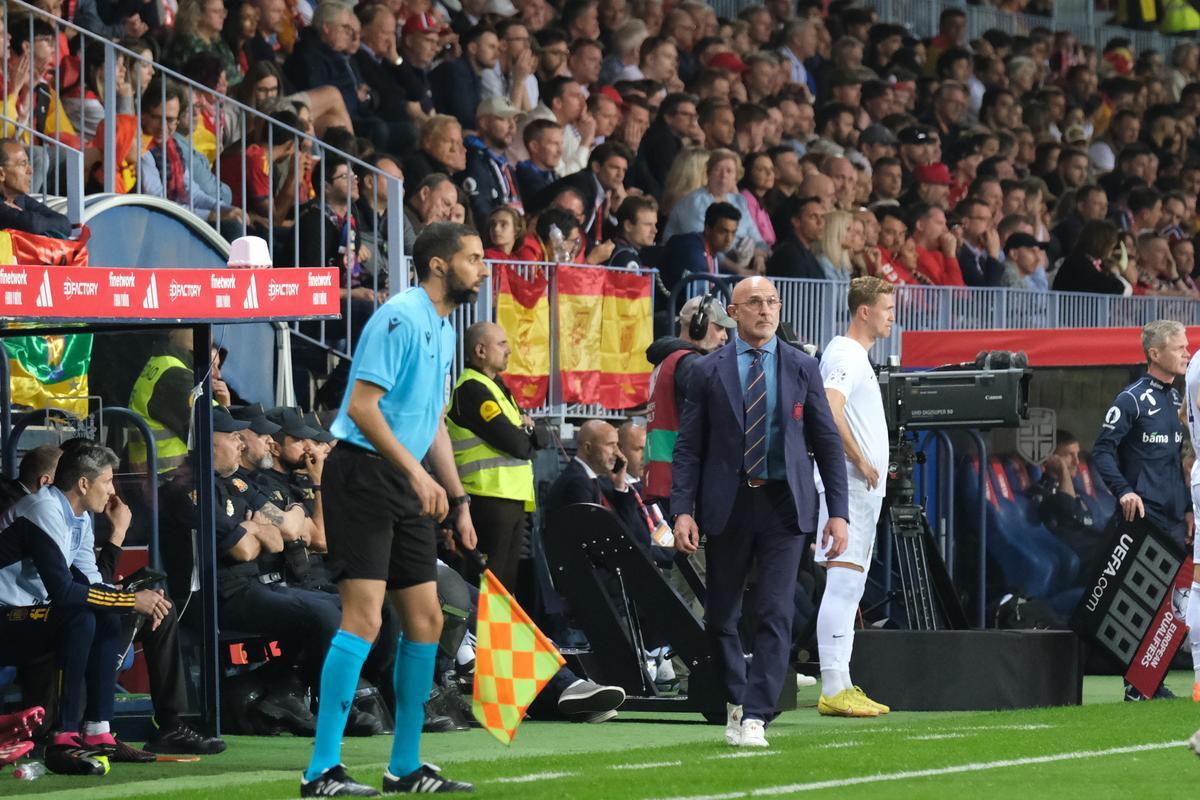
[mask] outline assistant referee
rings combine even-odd
[[[302,797],[375,796],[377,790],[353,780],[340,764],[341,741],[361,668],[381,625],[381,609],[386,593],[400,613],[402,632],[396,655],[394,743],[382,787],[389,793],[473,791],[472,785],[447,779],[419,759],[419,742],[443,619],[436,588],[437,523],[449,514],[465,548],[475,549],[476,538],[443,420],[457,338],[448,317],[460,305],[474,301],[487,275],[481,238],[472,228],[456,223],[438,223],[425,228],[413,245],[413,259],[419,286],[394,297],[375,312],[359,339],[349,375],[350,389],[330,430],[341,441],[327,460],[323,474],[324,513],[330,559],[340,568],[341,625],[328,650],[322,671],[316,736],[312,758],[300,785]],[[437,480],[420,464],[427,456]],[[454,495],[449,501],[444,486]]]

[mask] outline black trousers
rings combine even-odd
[[[82,721],[111,721],[113,714],[116,676],[116,656],[121,628],[121,615],[116,611],[84,606],[6,607],[0,610],[0,665],[30,665],[53,653],[61,682],[58,729],[78,732]],[[30,700],[40,696],[45,685],[44,673],[38,689],[26,686]]]
[[[174,604],[158,627],[152,631],[149,621],[140,615],[127,615],[122,618],[121,650],[116,654],[118,659],[122,658],[130,642],[134,641],[141,645],[146,662],[151,698],[159,730],[168,731],[179,725],[179,718],[187,709],[185,678],[179,635],[179,621]]]
[[[523,501],[474,495],[471,498],[470,513],[478,539],[478,549],[488,557],[488,567],[504,586],[510,591],[515,591],[518,575],[521,552],[528,517]],[[464,560],[464,575],[474,584],[478,584],[480,573],[468,560]]]
[[[255,634],[286,642],[298,651],[298,662],[305,682],[312,686],[319,686],[321,671],[327,649],[340,624],[341,610],[339,597],[324,592],[276,584],[267,585],[251,578],[242,589],[222,599],[219,609],[220,626],[224,629]]]

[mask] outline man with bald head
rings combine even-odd
[[[777,339],[781,302],[775,286],[768,278],[750,277],[736,284],[728,311],[738,325],[733,341],[700,360],[693,370],[675,447],[671,500],[676,550],[689,555],[697,551],[704,535],[707,570],[705,624],[727,700],[726,742],[732,746],[766,747],[765,727],[774,718],[790,655],[796,579],[806,534],[817,534],[818,502],[813,473],[814,459],[823,479],[830,520],[820,533],[820,544],[835,558],[845,550],[848,534],[848,491],[843,446],[825,394],[817,360]],[[742,643],[739,633],[741,602],[747,579],[754,564],[757,570],[757,625],[752,642]],[[748,665],[745,653],[754,654]]]
[[[466,365],[454,388],[446,421],[458,471],[469,500],[469,509],[478,537],[478,549],[488,556],[488,566],[504,586],[514,588],[517,582],[521,550],[529,513],[534,509],[534,484],[531,458],[535,450],[547,443],[539,440],[546,434],[535,427],[531,418],[520,410],[520,404],[499,373],[506,369],[511,351],[504,329],[492,322],[477,322],[466,329],[463,339]],[[479,575],[468,574],[473,583]]]
[[[797,197],[816,197],[820,199],[825,212],[833,211],[837,196],[837,188],[833,179],[826,175],[819,173],[807,175],[796,194]]]

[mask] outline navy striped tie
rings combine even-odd
[[[747,385],[744,391],[745,412],[744,416],[745,428],[743,470],[746,478],[763,478],[766,470],[766,388],[765,375],[762,362],[764,351],[757,349],[750,349],[753,359],[749,367],[747,377]]]

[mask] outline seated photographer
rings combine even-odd
[[[1103,531],[1097,527],[1090,510],[1082,498],[1078,497],[1074,485],[1074,478],[1078,474],[1080,461],[1080,443],[1074,434],[1059,428],[1056,432],[1056,446],[1054,452],[1044,461],[1042,479],[1032,490],[1033,497],[1038,501],[1039,515],[1044,525],[1068,544],[1079,556],[1081,565],[1088,565],[1103,542]]]
[[[172,608],[160,591],[124,592],[102,582],[95,555],[92,513],[103,513],[123,536],[130,520],[129,510],[115,494],[112,469],[120,462],[111,449],[83,440],[74,444],[60,457],[54,483],[18,501],[6,516],[12,519],[0,540],[0,664],[22,665],[54,653],[60,672],[59,720],[46,752],[47,768],[61,774],[102,774],[103,766],[93,757],[101,753],[114,762],[153,762],[154,756],[115,739],[111,731],[122,616],[135,613],[145,616],[156,629]]]

